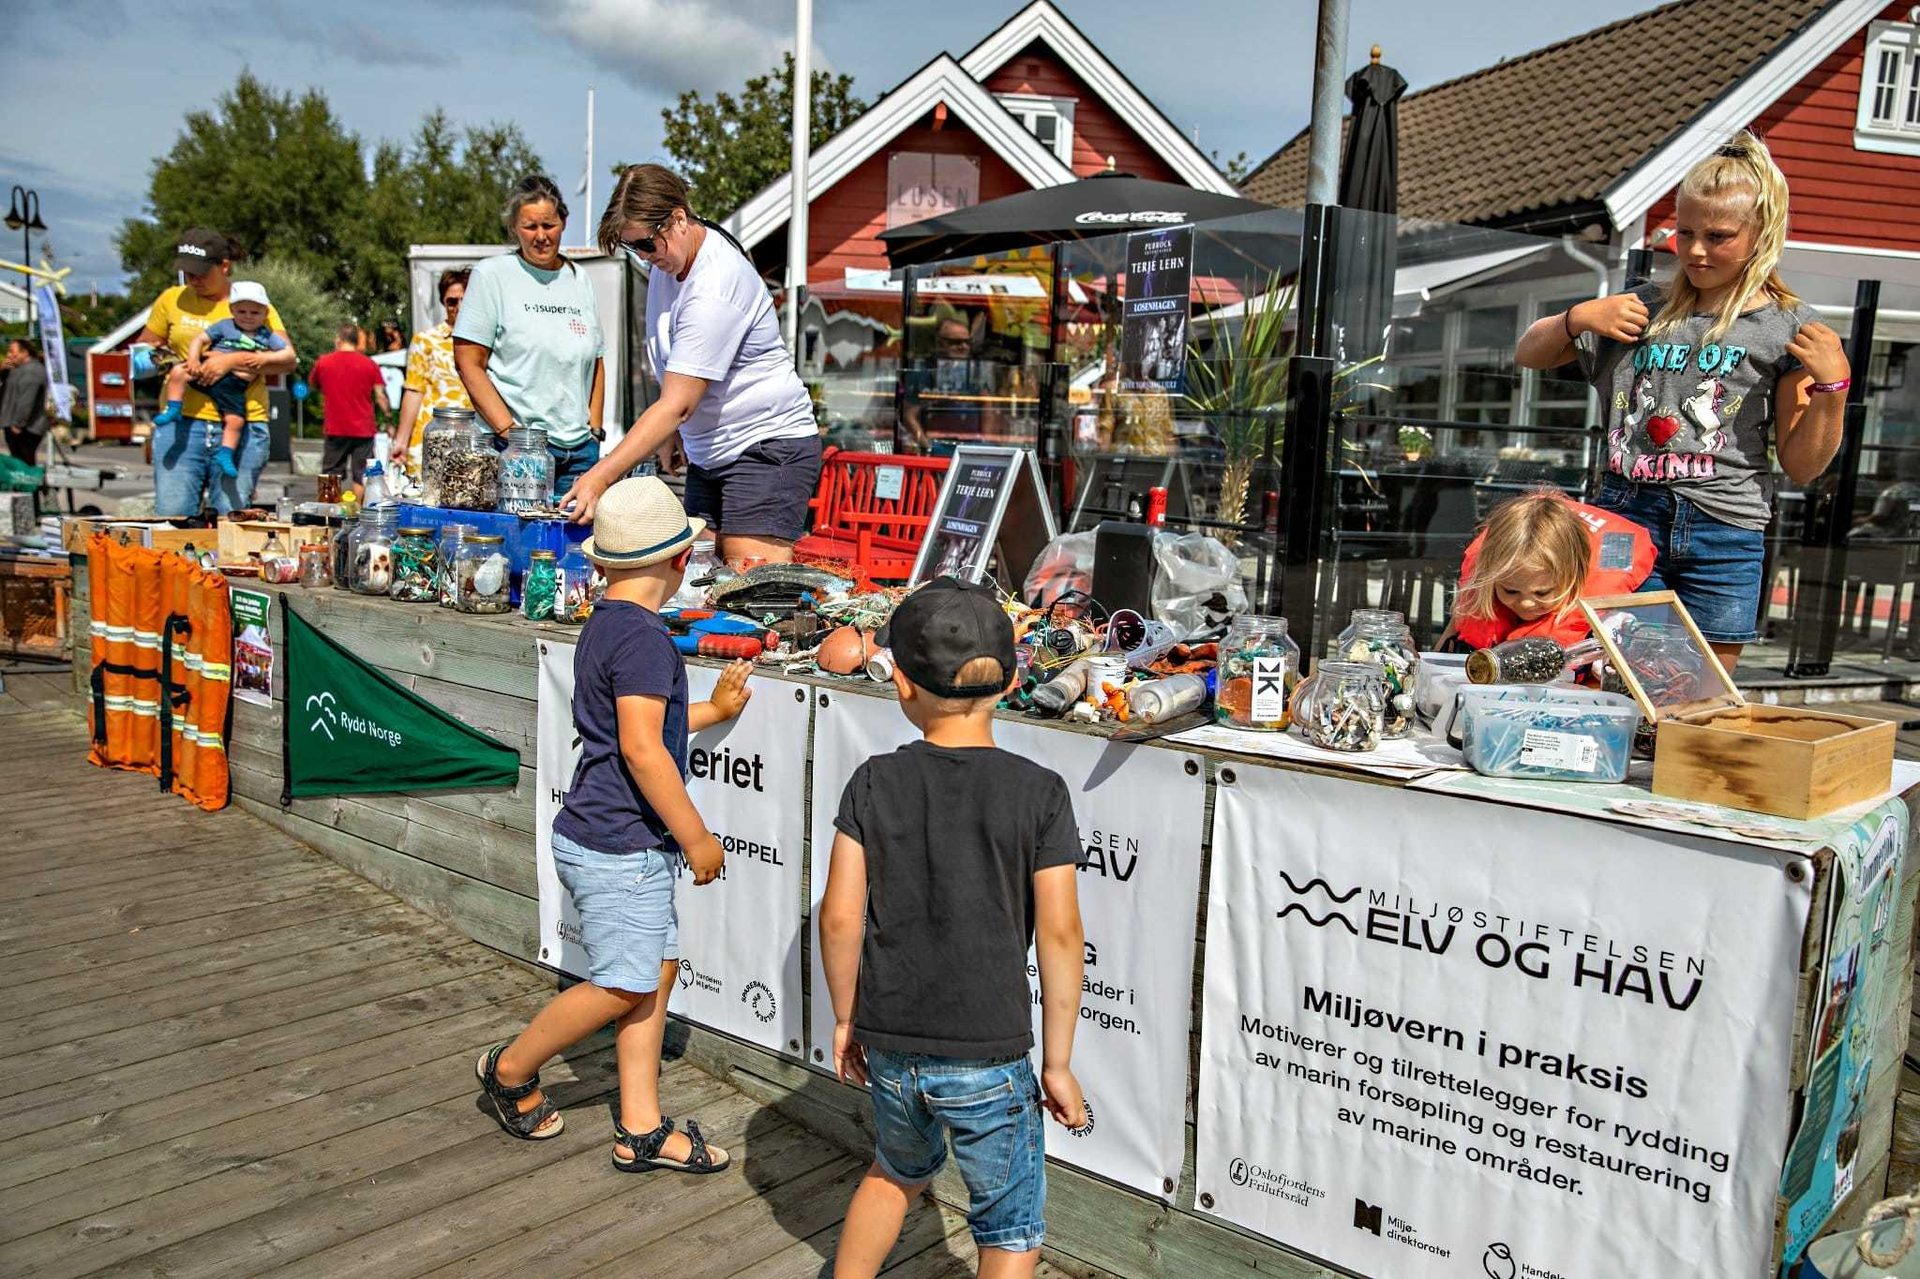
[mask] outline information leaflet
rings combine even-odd
[[[1575,817],[1277,770],[1240,769],[1216,793],[1197,1114],[1196,1199],[1200,1210],[1363,1274],[1576,1279],[1687,1273],[1753,1279],[1767,1273],[1790,1102],[1789,1059],[1801,938],[1809,910],[1811,871],[1802,857],[1663,832],[1611,828],[1597,857],[1591,825]]]
[[[728,851],[722,877],[698,887],[683,866],[676,890],[680,960],[678,985],[669,1003],[671,1014],[772,1050],[795,1055],[800,1052],[803,1019],[800,963],[804,777],[809,708],[804,690],[783,682],[754,681],[753,696],[739,719],[693,735],[689,743],[688,791],[698,810]],[[542,961],[578,977],[586,974],[586,956],[578,941],[578,919],[552,867],[551,824],[571,780],[578,749],[571,716],[574,646],[542,641],[539,688],[539,800],[536,813]],[[719,673],[713,668],[688,666],[689,702],[709,698]]]
[[[1085,852],[1077,888],[1085,936],[1085,969],[1072,1065],[1089,1107],[1090,1123],[1078,1131],[1045,1122],[1048,1155],[1168,1202],[1179,1181],[1183,1153],[1193,959],[1201,860],[1204,776],[1193,757],[1172,750],[1125,745],[1002,721],[993,726],[1000,747],[1045,764],[1066,780]],[[845,782],[863,760],[919,738],[892,700],[830,693],[816,717],[812,886],[816,905],[825,885],[836,816]],[[834,1013],[815,945],[812,1063],[830,1069]],[[1041,1066],[1042,1022],[1037,962],[1030,950],[1028,969],[1033,1002],[1036,1074]]]

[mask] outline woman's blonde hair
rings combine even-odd
[[[661,165],[649,163],[629,166],[622,172],[610,196],[597,228],[598,245],[608,254],[617,254],[622,244],[622,232],[629,223],[640,223],[654,229],[667,220],[675,209],[685,209],[690,220],[693,216],[687,184],[679,175]]]
[[[1585,584],[1592,549],[1586,524],[1572,511],[1570,501],[1556,489],[1542,488],[1500,504],[1483,525],[1480,548],[1471,574],[1461,582],[1455,599],[1458,617],[1485,619],[1497,616],[1496,587],[1517,571],[1540,568],[1553,575],[1556,589],[1553,600],[1556,621],[1574,607]]]
[[[1687,172],[1676,192],[1676,197],[1714,204],[1742,198],[1751,199],[1750,217],[1756,230],[1754,250],[1735,285],[1722,302],[1703,340],[1713,343],[1723,336],[1757,293],[1763,293],[1774,304],[1789,311],[1801,303],[1776,272],[1788,230],[1788,185],[1763,141],[1751,131],[1743,131]],[[1662,307],[1648,328],[1650,337],[1684,321],[1698,309],[1699,293],[1684,269],[1675,272]]]

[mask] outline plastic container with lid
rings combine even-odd
[[[1636,732],[1641,721],[1641,711],[1629,697],[1571,686],[1535,685],[1474,685],[1461,690],[1459,715],[1462,749],[1468,765],[1486,776],[1588,782],[1621,782],[1626,778]]]
[[[397,528],[392,550],[392,579],[389,593],[392,599],[409,603],[436,603],[439,595],[437,576],[437,551],[432,529],[418,526],[406,526]]]
[[[1383,717],[1382,736],[1389,739],[1406,737],[1414,727],[1415,687],[1420,654],[1402,612],[1384,609],[1355,609],[1348,626],[1335,640],[1334,655],[1337,660],[1369,663],[1380,667],[1386,679],[1387,701]]]
[[[669,607],[701,608],[706,606],[709,586],[696,584],[712,574],[716,565],[715,542],[712,537],[702,537],[694,541],[691,554],[680,587],[668,602]]]
[[[1292,702],[1299,679],[1302,652],[1289,636],[1286,618],[1249,614],[1235,617],[1220,647],[1214,721],[1225,726],[1262,731],[1284,731],[1292,721]]]
[[[357,593],[386,596],[392,584],[392,550],[397,531],[397,514],[391,506],[364,507],[357,522],[349,532],[350,588]]]
[[[547,433],[543,427],[519,426],[509,430],[507,448],[500,458],[499,511],[523,516],[551,507],[553,495],[554,460],[547,443]]]
[[[547,550],[536,550],[531,553],[522,588],[522,613],[529,621],[553,621],[559,582],[559,568],[554,552]]]
[[[422,435],[421,487],[420,500],[423,505],[442,505],[442,486],[454,456],[471,451],[479,441],[477,433],[480,428],[475,413],[469,409],[445,407],[434,409]]]
[[[510,565],[503,547],[503,540],[499,535],[477,534],[463,538],[454,567],[455,609],[468,613],[503,613],[510,610]]]
[[[1326,749],[1345,752],[1362,752],[1376,749],[1383,735],[1382,721],[1387,709],[1388,689],[1386,673],[1379,665],[1368,662],[1322,661],[1311,676],[1299,684],[1294,693],[1293,718],[1308,742]]]

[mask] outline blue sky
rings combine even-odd
[[[0,78],[12,127],[0,141],[0,183],[35,186],[60,264],[74,266],[69,287],[116,286],[121,276],[111,237],[121,220],[142,211],[150,163],[171,148],[188,110],[210,104],[245,67],[283,90],[320,86],[347,127],[367,140],[407,136],[425,110],[442,105],[457,122],[514,121],[569,189],[582,170],[585,88],[597,88],[597,164],[667,158],[661,151],[660,110],[686,89],[730,88],[775,63],[792,41],[791,0],[324,0],[204,0],[187,10],[116,0],[9,0],[9,35],[0,51]],[[1055,0],[1083,31],[1204,150],[1265,156],[1305,124],[1310,111],[1314,0],[1214,0],[1186,7],[1157,0]],[[1519,23],[1511,0],[1353,0],[1348,65],[1358,65],[1376,40],[1416,90],[1653,6],[1646,0],[1532,0]],[[1025,2],[930,3],[925,0],[815,0],[816,55],[871,99],[941,52],[963,53]],[[0,237],[0,257],[18,257],[18,241]]]

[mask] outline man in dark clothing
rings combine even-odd
[[[35,465],[41,441],[49,426],[46,410],[48,383],[45,369],[33,344],[28,340],[17,338],[9,340],[4,364],[8,372],[4,388],[0,393],[0,428],[4,428],[6,444],[13,457],[30,465]]]

